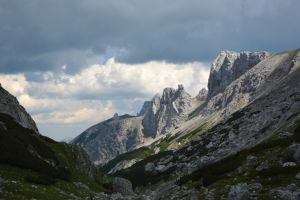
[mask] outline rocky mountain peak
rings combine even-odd
[[[149,103],[145,103],[142,110],[146,107],[148,107],[148,111],[144,112],[145,114],[143,121],[144,131],[145,136],[150,137],[156,137],[174,129],[183,121],[187,118],[188,114],[191,110],[192,104],[192,99],[190,95],[185,91],[183,85],[178,85],[177,91],[173,88],[164,88],[162,96],[160,99],[157,95],[152,99],[151,106]]]
[[[184,86],[181,84],[179,84],[178,87],[177,91],[178,90],[179,91],[183,91],[184,90]]]
[[[176,90],[173,88],[165,88],[163,91],[162,97],[161,99],[162,103],[169,103],[172,99],[175,94]]]
[[[119,116],[118,113],[115,113],[113,117],[113,118],[115,121],[119,120]]]
[[[197,100],[201,101],[205,101],[207,97],[208,92],[207,89],[203,88],[199,91],[199,92],[197,96],[196,97]]]
[[[1,86],[1,83],[0,85],[0,113],[4,113],[9,115],[13,117],[15,120],[17,122],[23,126],[23,127],[34,130],[37,134],[38,132],[38,130],[36,125],[34,121],[31,117],[26,111],[24,107],[19,104],[18,100]]]
[[[269,56],[270,56],[270,53],[264,51],[258,52],[252,52],[246,51],[242,52],[226,51],[221,51],[217,57],[212,64],[208,84],[208,98],[209,98],[219,93],[224,91],[224,90],[228,85],[239,77],[243,74],[248,70]]]

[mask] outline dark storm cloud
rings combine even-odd
[[[197,0],[154,0],[150,1],[132,0],[121,1],[117,0],[25,0],[0,0],[0,72],[9,73],[54,70],[66,64],[68,72],[74,72],[94,61],[107,51],[114,50],[117,54],[116,59],[121,62],[134,63],[143,62],[151,60],[165,60],[173,62],[204,61],[211,60],[221,49],[242,50],[263,50],[278,51],[293,48],[298,48],[300,43],[300,28],[299,24],[300,16],[300,0],[294,0]]]

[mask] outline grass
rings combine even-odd
[[[4,114],[0,114],[1,121],[5,123],[7,130],[1,130],[0,135],[0,164],[9,164],[20,167],[25,168],[29,168],[46,176],[53,179],[59,178],[65,180],[69,180],[70,176],[70,172],[62,165],[52,149],[48,144],[48,142],[29,129],[25,129],[15,122],[14,122],[10,116]]]
[[[74,197],[80,198],[85,199],[83,198],[94,197],[95,193],[103,191],[101,187],[99,186],[96,188],[91,185],[87,182],[81,182],[87,186],[82,187],[75,183],[77,182],[59,180],[54,183],[50,185],[36,184],[25,181],[26,177],[31,176],[38,175],[38,173],[28,169],[24,169],[10,166],[6,165],[0,165],[0,177],[6,181],[1,184],[2,193],[1,191],[0,195],[0,199],[12,199],[16,200],[20,199],[47,199],[45,200],[60,199],[64,200],[67,199],[74,199]]]

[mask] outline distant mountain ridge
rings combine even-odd
[[[143,107],[142,110],[146,110],[144,115],[143,124],[144,129],[143,131],[145,136],[155,138],[168,132],[175,129],[182,121],[186,120],[188,115],[191,111],[193,107],[192,103],[192,99],[191,95],[187,93],[182,85],[179,85],[177,90],[170,88],[165,88],[161,98],[157,95],[153,98],[147,110]]]

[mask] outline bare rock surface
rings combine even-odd
[[[13,117],[15,120],[17,122],[23,126],[23,127],[34,130],[37,134],[38,133],[38,129],[34,121],[31,117],[27,112],[23,106],[19,104],[18,100],[1,86],[1,83],[0,86],[0,113],[4,113],[9,115]]]
[[[270,196],[277,199],[284,200],[299,200],[300,198],[300,190],[295,184],[291,184],[284,187],[279,187],[271,190],[270,192]]]
[[[154,138],[158,136],[166,133],[175,129],[184,121],[188,118],[188,114],[192,111],[192,97],[185,91],[183,86],[179,85],[177,90],[170,88],[165,88],[163,92],[161,99],[156,95],[153,99],[151,105],[145,113],[144,120],[143,119],[144,132],[146,136],[149,136]]]
[[[261,96],[267,93],[285,77],[287,77],[293,68],[296,69],[296,60],[299,59],[299,54],[297,50],[296,51],[292,51],[286,54],[278,54],[269,56],[269,53],[261,52],[247,53],[250,55],[256,55],[255,58],[258,56],[262,60],[254,66],[252,66],[246,69],[243,74],[237,73],[239,74],[238,78],[228,81],[228,84],[224,84],[227,86],[216,86],[217,88],[212,87],[217,83],[209,85],[209,100],[205,104],[201,106],[194,112],[194,116],[199,116],[203,118],[207,117],[218,112],[222,115],[220,119],[223,119],[254,101]],[[213,64],[211,70],[210,81],[214,75],[214,73],[220,74],[222,78],[224,72],[221,69],[218,64]],[[218,57],[215,62],[219,64]],[[222,58],[229,53],[224,54]],[[213,72],[218,69],[220,71]]]
[[[117,177],[113,179],[113,192],[118,193],[125,195],[128,195],[133,194],[132,183],[128,180],[123,178]]]
[[[222,51],[217,57],[212,64],[208,84],[208,96],[211,97],[221,92],[223,92],[226,87],[232,82],[238,78],[248,70],[266,58],[271,54],[267,52],[246,52]]]

